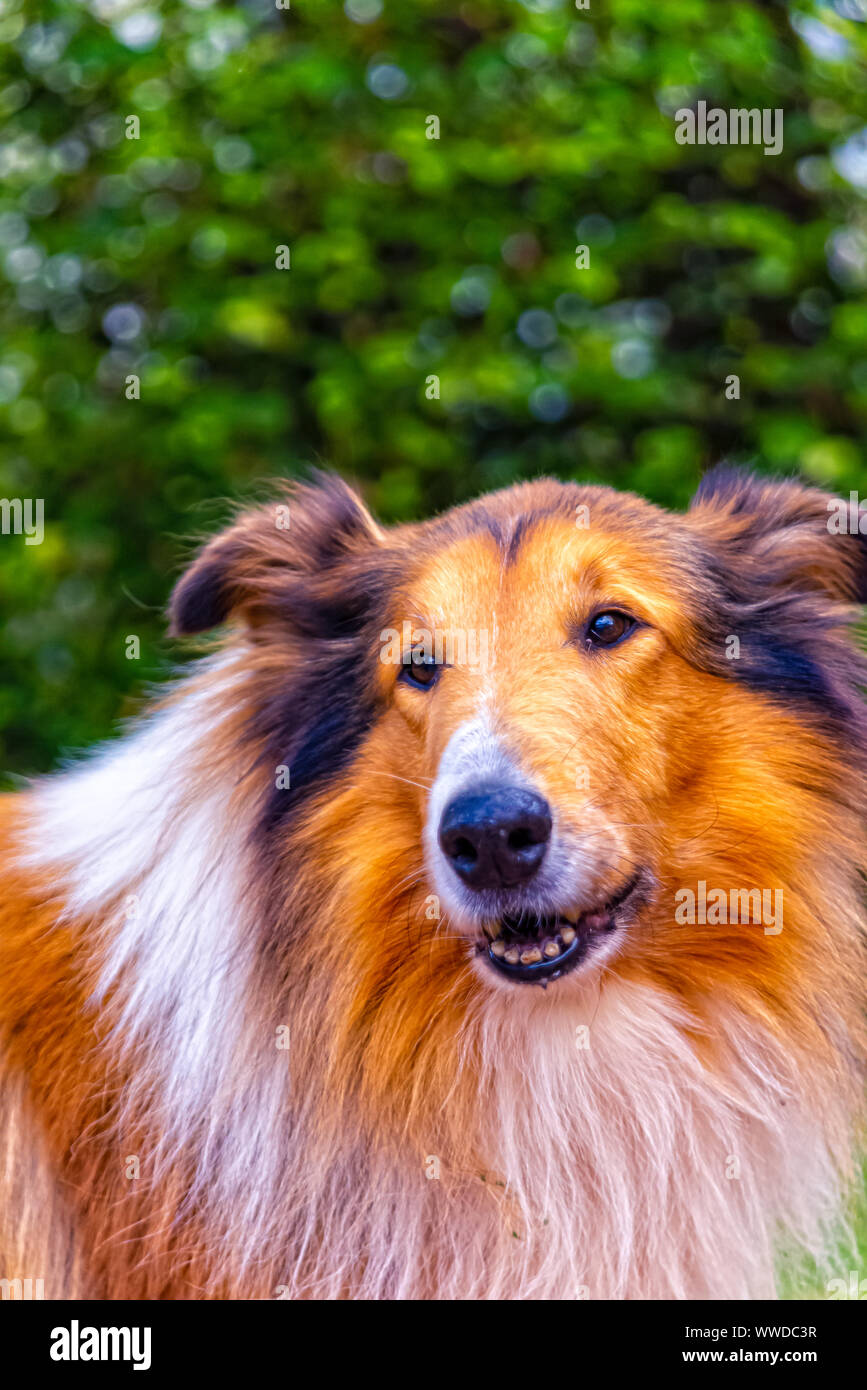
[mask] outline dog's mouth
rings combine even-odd
[[[639,871],[610,899],[574,917],[561,914],[544,916],[532,911],[504,915],[490,930],[485,941],[478,944],[477,949],[491,967],[514,982],[546,984],[567,974],[581,964],[593,948],[616,931],[626,908],[638,894],[644,875]]]

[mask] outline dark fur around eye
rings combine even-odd
[[[432,657],[426,657],[421,650],[416,649],[409,653],[403,664],[399,679],[412,686],[419,689],[429,689],[435,684],[440,674],[441,667]]]
[[[587,625],[586,634],[587,645],[591,647],[609,648],[617,645],[630,635],[637,626],[636,620],[622,610],[610,609],[596,614]]]

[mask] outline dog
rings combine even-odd
[[[808,486],[719,468],[708,474],[684,516],[603,487],[539,480],[518,484],[419,524],[380,527],[348,484],[322,474],[249,511],[206,545],[177,583],[170,605],[172,634],[210,645],[128,733],[68,769],[2,799],[0,942],[0,1275],[42,1280],[49,1299],[713,1299],[775,1296],[778,1261],[804,1249],[820,1261],[841,1235],[863,1135],[866,680],[852,620],[867,597],[866,529],[829,526],[832,499]]]

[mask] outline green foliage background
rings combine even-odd
[[[422,516],[479,492],[544,471],[636,489],[665,504],[684,505],[704,468],[721,457],[808,475],[839,491],[867,491],[863,444],[867,414],[867,0],[740,3],[706,0],[488,0],[291,0],[291,10],[267,1],[168,0],[0,0],[0,497],[44,498],[47,531],[40,547],[0,534],[0,774],[9,784],[106,735],[177,658],[164,637],[163,606],[193,538],[221,524],[233,501],[259,493],[263,479],[326,463],[358,479],[384,520]],[[674,111],[701,99],[715,106],[783,108],[785,150],[677,144]],[[740,376],[740,400],[725,399],[725,378]],[[141,377],[141,400],[125,398],[128,375]],[[590,247],[590,268],[576,269],[577,245]],[[141,659],[126,659],[130,634],[141,638]],[[291,269],[276,268],[278,247],[290,248]],[[439,399],[426,396],[429,376],[440,378]]]
[[[486,489],[544,471],[634,488],[668,505],[685,503],[703,467],[722,457],[804,472],[842,490],[867,485],[862,445],[867,407],[867,168],[864,0],[795,5],[689,0],[523,0],[373,0],[212,3],[207,0],[57,0],[47,7],[2,0],[0,14],[0,496],[45,498],[46,538],[40,547],[0,535],[0,769],[13,775],[50,768],[60,753],[100,738],[174,658],[164,639],[163,605],[192,538],[213,527],[263,479],[326,463],[358,479],[385,520],[420,516]],[[674,141],[674,110],[702,99],[711,105],[783,108],[785,151],[775,158],[756,146],[683,146]],[[740,375],[741,400],[725,399],[725,377]],[[141,376],[141,400],[125,399],[125,378]],[[126,635],[141,637],[141,660],[126,659]],[[576,245],[590,247],[590,268],[576,269]],[[276,269],[278,246],[290,247],[291,269]],[[426,398],[425,380],[440,377],[440,399]]]

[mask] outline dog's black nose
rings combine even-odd
[[[516,886],[536,874],[545,854],[552,826],[549,806],[543,798],[529,789],[507,785],[459,795],[446,806],[441,819],[438,839],[443,852],[455,871],[470,888],[481,890]]]

